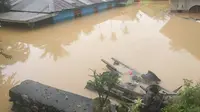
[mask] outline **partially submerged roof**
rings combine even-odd
[[[34,12],[45,13],[49,13],[53,12],[62,11],[63,9],[67,9],[76,8],[73,5],[64,0],[20,0],[17,4],[12,7],[11,10],[16,11]],[[80,5],[82,4],[78,3],[76,3]]]
[[[48,18],[52,16],[51,14],[36,13],[22,12],[8,12],[6,13],[0,13],[0,19],[1,21],[10,22],[24,23],[31,22],[35,22],[39,20],[42,20]]]
[[[14,11],[18,11],[31,12],[48,13],[57,12],[61,11],[65,9],[71,9],[80,7],[90,5],[97,3],[113,1],[114,0],[11,0],[12,2],[12,6],[11,10]]]
[[[10,0],[11,8],[10,12],[0,13],[0,21],[10,22],[23,23],[38,22],[36,21],[43,20],[49,18],[53,16],[58,12],[68,9],[72,9],[82,7],[86,7],[93,4],[106,2],[115,1],[113,0]]]

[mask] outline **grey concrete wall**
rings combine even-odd
[[[189,9],[192,8],[194,6],[199,5],[200,7],[200,0],[187,0],[189,1],[188,4],[187,10],[191,10]]]
[[[172,11],[176,11],[180,10],[185,11],[189,11],[190,8],[196,5],[200,5],[200,0],[170,0],[170,8]]]

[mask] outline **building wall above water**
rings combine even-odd
[[[172,11],[188,11],[194,6],[200,6],[200,0],[170,0],[170,2],[171,8],[170,6],[171,10]]]

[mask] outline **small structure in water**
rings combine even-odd
[[[182,86],[176,89],[172,92],[169,91],[157,84],[150,84],[144,85],[143,82],[139,82],[139,83],[134,85],[134,84],[130,82],[128,83],[124,83],[121,81],[113,86],[113,88],[109,90],[109,86],[107,85],[101,86],[101,87],[97,84],[100,82],[98,81],[103,82],[105,81],[100,80],[104,78],[97,78],[98,76],[96,75],[94,75],[94,82],[92,81],[88,81],[86,88],[93,91],[97,91],[99,94],[99,89],[97,88],[101,88],[100,90],[104,92],[102,93],[106,93],[110,96],[119,100],[123,100],[121,101],[126,102],[136,103],[136,101],[134,101],[138,98],[141,98],[141,105],[142,105],[139,110],[139,112],[161,112],[162,108],[163,108],[167,105],[169,100],[167,99],[175,95],[177,95],[177,91],[181,89]],[[109,75],[115,75],[113,76],[119,75],[117,76],[124,77],[120,75],[127,75],[117,70],[118,69],[114,66],[119,66],[121,65],[133,71],[133,69],[127,65],[118,60],[114,58],[110,58],[113,60],[114,60],[114,64],[111,64],[106,61],[102,59],[102,61],[107,65],[106,67],[111,71],[105,71],[109,73]],[[153,72],[149,71],[148,72],[148,73],[143,76],[152,81],[151,79],[157,79],[154,81],[161,81]],[[129,106],[125,104],[122,104],[121,106],[117,106],[116,108],[117,112],[128,112],[128,111],[130,108],[126,110],[127,109],[120,109],[120,108]],[[139,87],[142,92],[137,92],[137,87]],[[102,77],[103,76],[105,72],[101,74],[100,73],[99,77]],[[111,79],[108,80],[108,81],[109,82]]]
[[[109,91],[110,96],[115,98],[126,102],[130,102],[134,103],[135,101],[138,97],[142,98],[146,94],[140,90],[144,90],[146,92],[148,91],[145,89],[152,85],[156,85],[160,88],[159,92],[167,94],[169,96],[177,95],[176,94],[176,93],[180,88],[180,87],[172,92],[160,86],[159,83],[161,80],[152,72],[150,71],[149,70],[147,74],[142,74],[138,72],[134,69],[120,61],[114,58],[110,58],[114,61],[114,64],[112,64],[103,59],[101,61],[106,64],[106,66],[109,70],[111,72],[115,73],[115,75],[119,75],[122,77],[127,74],[125,74],[117,69],[116,67],[118,66],[122,66],[132,71],[130,75],[130,77],[132,77],[132,81],[125,82],[121,81],[120,80],[120,84],[118,84],[110,91]],[[95,91],[95,89],[91,82],[88,82],[86,86],[86,88],[92,91]],[[108,92],[108,90],[106,86],[104,90],[106,92]],[[131,76],[133,75],[133,77]],[[146,110],[145,112],[147,112]]]
[[[200,12],[200,0],[170,0],[171,10],[171,11],[175,11],[182,12],[180,11],[189,12],[187,11],[196,12]]]

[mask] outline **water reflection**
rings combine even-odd
[[[103,41],[104,41],[105,38],[103,34],[101,32],[100,35],[100,40]]]
[[[125,34],[126,34],[130,33],[128,31],[128,27],[126,25],[123,30],[124,35]]]
[[[101,25],[99,23],[97,26],[100,33],[100,36],[99,37],[102,42],[103,42],[105,38],[101,29]]]
[[[196,23],[197,22],[186,20],[175,16],[173,17],[172,17],[160,31],[163,34],[171,40],[170,45],[172,46],[173,50],[180,50],[184,49],[191,53],[193,55],[200,60],[200,52],[198,48],[200,48],[200,43],[199,45],[200,37],[199,39],[200,32],[197,30],[200,29],[200,24]],[[183,33],[184,32],[186,33]]]
[[[27,55],[27,56],[25,56],[19,55],[20,58],[25,58],[21,60],[24,61],[28,58],[29,53],[29,45],[33,45],[33,46],[43,50],[43,52],[40,57],[43,58],[51,58],[55,61],[62,57],[67,56],[71,54],[63,47],[69,45],[77,39],[81,31],[88,35],[93,31],[94,31],[94,25],[98,24],[108,19],[117,16],[119,13],[117,11],[111,10],[101,14],[101,13],[95,16],[87,16],[80,19],[80,18],[75,21],[70,21],[65,24],[61,23],[56,25],[45,27],[39,29],[31,30],[20,30],[14,31],[14,29],[4,28],[6,29],[2,28],[0,29],[4,29],[0,31],[0,33],[5,33],[5,36],[1,38],[7,39],[2,43],[4,44],[8,43],[9,45],[1,45],[7,49],[7,46],[9,46],[9,49],[12,48],[15,50],[13,51],[11,49],[9,53],[16,55],[14,52],[15,51],[22,52],[22,54]],[[99,25],[100,35],[101,36],[99,36],[102,41],[106,38],[102,31],[101,25]],[[131,7],[123,9],[130,14],[132,14],[129,10],[133,7]],[[126,34],[127,32],[127,27],[123,29]],[[112,35],[116,40],[115,36],[116,34],[113,33]],[[20,35],[15,37],[15,39],[11,39],[16,35]],[[20,60],[17,57],[19,56],[16,56],[16,59]],[[111,29],[109,30],[112,30],[112,26],[111,24]],[[90,19],[89,23],[88,19]],[[5,32],[10,31],[7,33]],[[10,41],[13,43],[10,43]],[[11,32],[13,33],[8,33]],[[19,47],[20,49],[17,48]]]
[[[117,39],[116,33],[114,32],[112,32],[111,40],[114,41],[118,40]]]
[[[154,19],[160,21],[158,20],[165,21],[166,21],[168,17],[169,8],[169,4],[166,4],[166,2],[156,2],[158,3],[154,2],[155,3],[149,2],[144,2],[141,4],[143,4],[140,8],[141,11],[145,13],[150,17]]]
[[[13,87],[19,83],[19,81],[15,81],[14,78],[16,74],[17,73],[13,73],[11,76],[7,76],[4,74],[0,73],[0,100],[1,104],[0,109],[1,112],[8,112],[8,109],[9,111],[11,106],[12,106],[10,102],[8,101],[9,99],[9,95],[8,93],[9,89]]]
[[[52,45],[47,44],[49,45],[44,45],[41,47],[40,48],[44,50],[44,52],[41,56],[41,58],[45,58],[49,53],[49,56],[53,58],[55,62],[56,60],[57,62],[57,59],[62,57],[69,54],[68,53],[62,46],[59,45],[61,44],[57,44],[57,47],[56,45],[52,47]],[[54,44],[56,44],[55,42]]]
[[[130,7],[117,8],[100,13],[57,24],[33,30],[28,30],[5,28],[1,28],[0,30],[2,45],[8,54],[12,54],[14,59],[12,63],[6,62],[4,58],[0,59],[4,62],[0,64],[5,67],[2,71],[6,76],[14,72],[18,73],[14,79],[19,80],[31,79],[55,87],[89,97],[93,97],[90,92],[84,89],[87,81],[92,78],[87,75],[90,73],[89,68],[95,69],[100,72],[106,66],[100,61],[102,58],[109,61],[110,57],[114,57],[136,69],[141,73],[145,73],[150,70],[156,73],[163,81],[167,88],[174,89],[174,85],[179,86],[182,82],[182,78],[199,79],[200,77],[195,74],[200,74],[200,64],[198,60],[193,57],[190,53],[199,57],[197,49],[194,47],[190,47],[198,40],[197,36],[189,38],[183,37],[188,33],[184,30],[177,35],[175,31],[183,24],[187,26],[190,35],[200,35],[196,29],[200,29],[195,25],[198,23],[187,23],[184,21],[178,21],[172,17],[170,21],[166,23],[170,17],[166,11],[160,9],[164,9],[168,5],[167,3],[154,5],[147,3],[151,5],[141,4],[140,6],[136,5],[128,6]],[[171,48],[189,49],[187,50],[175,50]]]
[[[62,44],[62,40],[55,40],[51,39],[53,40],[48,40],[48,43],[44,44],[46,43],[44,43],[40,45],[38,45],[34,44],[34,46],[38,47],[38,48],[43,50],[44,51],[40,57],[43,58],[47,57],[51,58],[55,61],[56,61],[60,58],[66,56],[70,55],[69,54],[66,49],[65,50]]]
[[[5,53],[16,57],[13,57],[13,58],[9,60],[5,59],[5,57],[4,56],[0,56],[0,61],[1,59],[0,65],[4,65],[3,66],[7,65],[11,65],[16,63],[17,62],[25,62],[27,59],[30,53],[30,50],[29,45],[28,45],[25,43],[19,41],[15,41],[15,39],[11,40],[5,38],[1,38],[2,40],[1,47]]]

